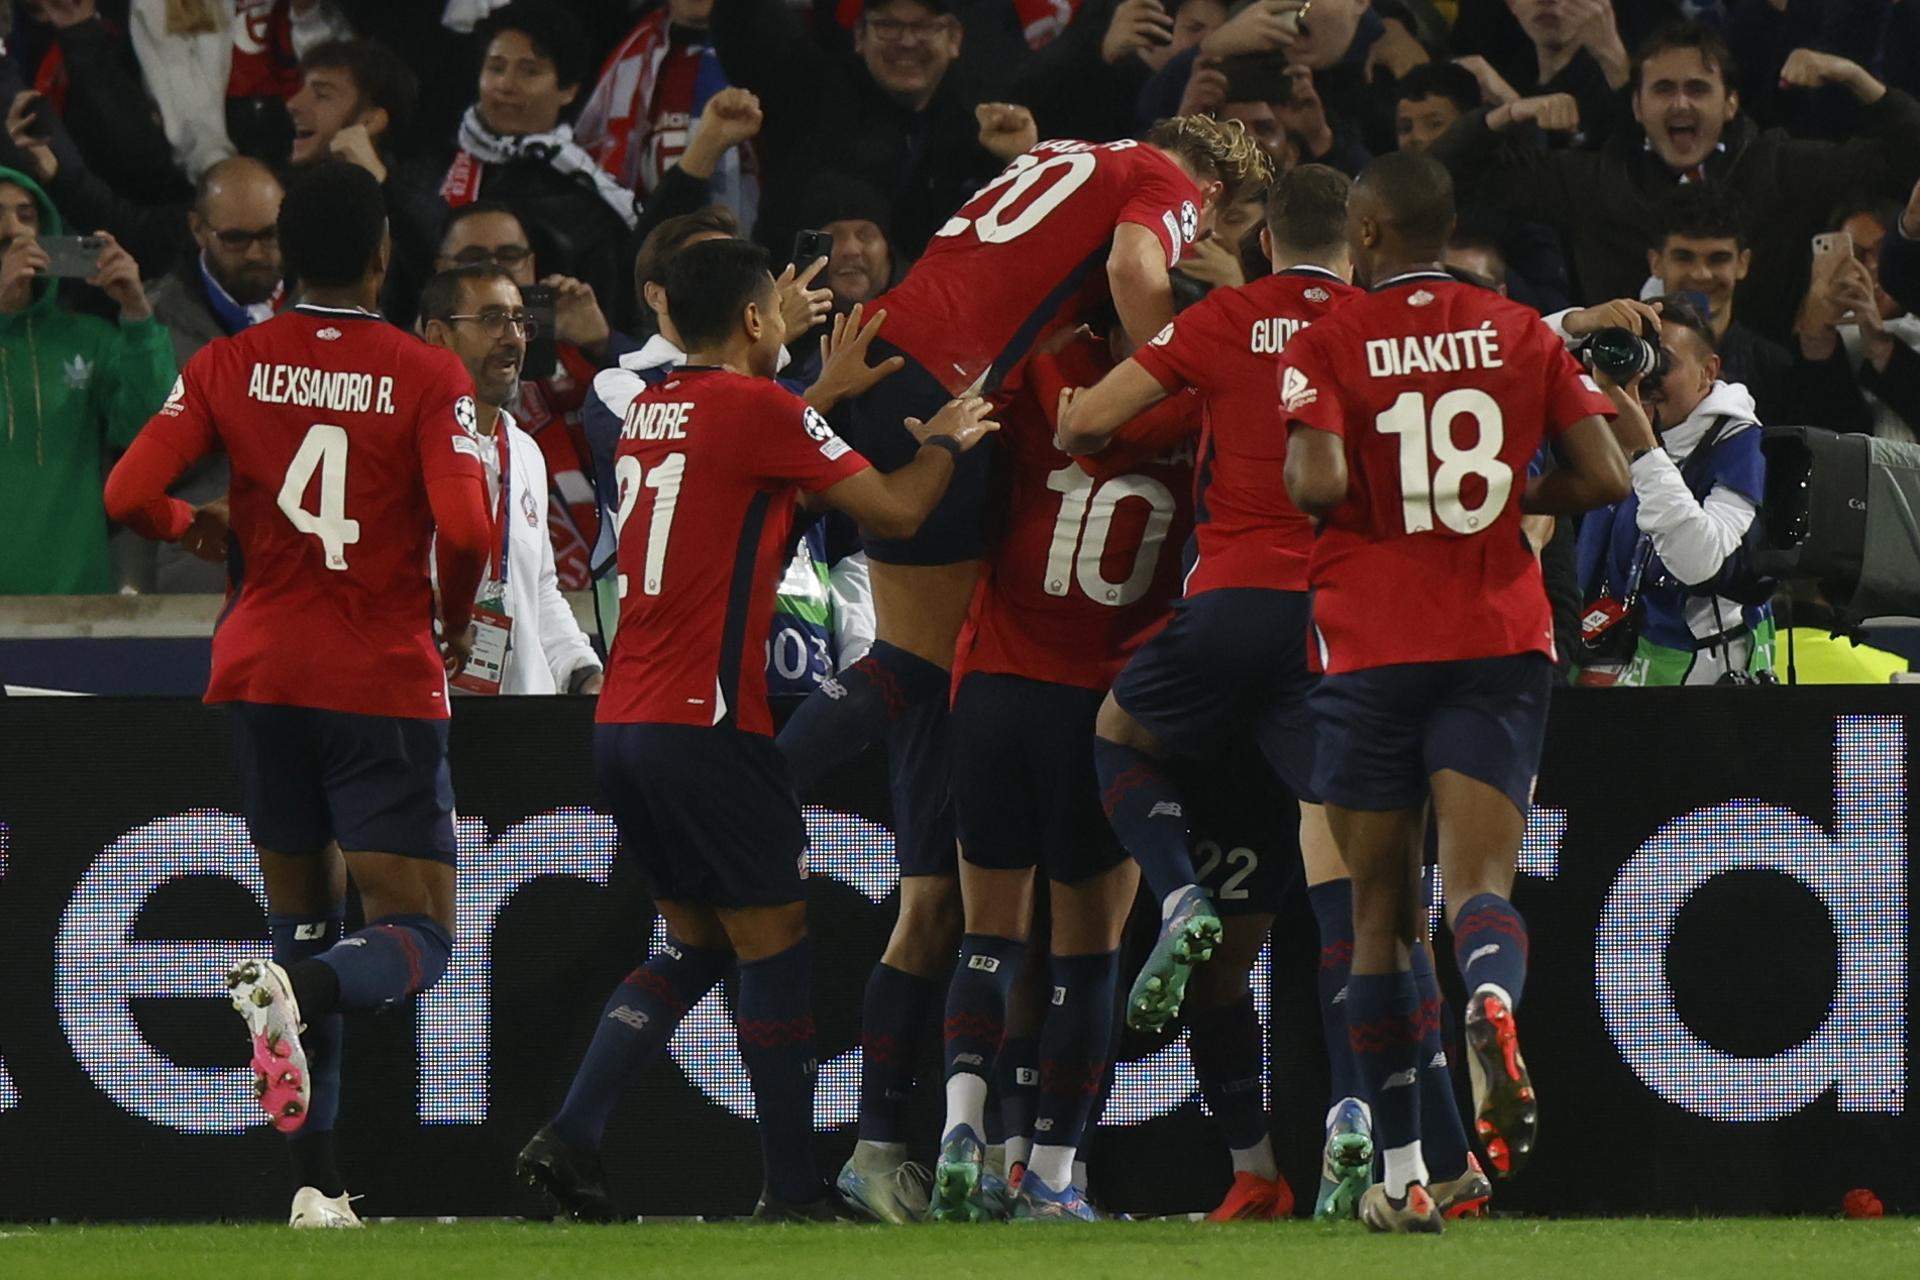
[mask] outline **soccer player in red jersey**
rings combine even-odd
[[[778,580],[788,561],[794,505],[802,492],[890,536],[909,536],[946,490],[956,459],[995,428],[979,398],[951,402],[926,422],[906,422],[922,444],[914,461],[884,476],[839,438],[815,411],[771,379],[786,334],[764,250],[740,240],[714,240],[684,249],[666,271],[668,308],[689,362],[627,406],[617,450],[620,622],[596,716],[595,766],[627,852],[637,860],[668,931],[668,944],[614,992],[580,1074],[626,1073],[664,1047],[680,1017],[738,962],[736,1026],[755,1098],[766,1180],[757,1217],[825,1220],[846,1212],[819,1175],[812,1148],[815,1051],[803,882],[806,832],[787,766],[773,742],[763,652]],[[579,1216],[604,1216],[609,1208],[598,1158],[563,1122],[543,1128],[520,1155],[520,1173]]]
[[[292,1226],[358,1226],[333,1160],[332,1127],[338,1103],[341,1011],[380,1008],[431,987],[445,970],[452,944],[455,891],[453,799],[447,764],[447,676],[469,652],[468,619],[491,539],[470,379],[460,360],[384,323],[374,311],[390,250],[380,186],[361,168],[336,162],[315,167],[287,192],[277,227],[289,278],[303,281],[302,301],[278,317],[202,349],[107,482],[108,513],[150,538],[181,541],[212,559],[234,543],[235,591],[215,632],[207,702],[232,705],[243,803],[268,890],[273,959],[246,959],[228,970],[229,993],[250,1027],[257,1094],[276,1127],[290,1134],[297,1181]],[[231,458],[233,477],[229,498],[196,510],[166,495],[166,487],[195,460],[219,447]],[[348,876],[361,893],[366,927],[342,939]],[[429,556],[437,558],[446,642],[436,647]]]
[[[1420,1139],[1419,1050],[1439,1003],[1421,997],[1410,963],[1425,939],[1416,838],[1429,793],[1457,958],[1469,997],[1466,1031],[1479,1132],[1496,1175],[1510,1176],[1531,1151],[1537,1105],[1513,1022],[1525,973],[1527,930],[1509,900],[1543,735],[1551,680],[1552,621],[1538,563],[1521,532],[1522,513],[1570,514],[1617,500],[1628,488],[1627,464],[1606,423],[1614,408],[1532,311],[1451,277],[1438,262],[1454,222],[1453,184],[1437,161],[1404,151],[1376,159],[1355,184],[1346,220],[1357,272],[1372,289],[1294,339],[1280,362],[1278,392],[1289,437],[1284,477],[1295,504],[1322,523],[1309,566],[1315,644],[1326,674],[1311,696],[1320,735],[1313,780],[1354,885],[1354,949],[1347,997],[1350,1044],[1370,1101],[1385,1177],[1361,1198],[1361,1216],[1375,1231],[1440,1231]],[[1547,440],[1562,464],[1530,481],[1527,468]]]
[[[993,394],[1039,339],[1076,323],[1110,296],[1132,341],[1144,341],[1174,314],[1169,271],[1189,243],[1207,232],[1215,207],[1266,181],[1267,160],[1238,123],[1193,116],[1161,122],[1141,142],[1043,142],[1019,157],[953,215],[903,282],[873,305],[888,314],[876,352],[905,366],[845,408],[845,437],[883,472],[907,463],[917,448],[902,419],[928,416],[952,394]],[[803,704],[779,736],[802,792],[877,738],[886,738],[901,877],[900,915],[864,1004],[861,1115],[854,1161],[871,1174],[904,1162],[903,1111],[912,1090],[916,1044],[951,962],[959,915],[945,722],[954,641],[967,611],[986,546],[983,518],[989,459],[984,451],[965,459],[940,506],[911,539],[864,532],[877,618],[877,641],[868,654]]]

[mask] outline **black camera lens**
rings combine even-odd
[[[1647,375],[1657,379],[1666,373],[1664,351],[1625,327],[1610,327],[1595,331],[1581,349],[1582,356],[1590,368],[1603,372],[1616,383],[1624,384],[1636,376]]]

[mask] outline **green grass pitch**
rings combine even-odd
[[[0,1275],[28,1280],[257,1277],[261,1280],[414,1280],[442,1276],[468,1280],[560,1280],[573,1277],[694,1278],[908,1277],[912,1280],[952,1280],[1228,1277],[1391,1277],[1402,1280],[1568,1277],[1679,1277],[1683,1279],[1920,1276],[1920,1220],[1723,1219],[1503,1221],[1456,1224],[1441,1238],[1372,1237],[1356,1226],[1325,1227],[1303,1222],[1210,1226],[1173,1222],[913,1228],[674,1223],[595,1227],[499,1222],[377,1224],[362,1232],[294,1233],[276,1226],[0,1226]]]

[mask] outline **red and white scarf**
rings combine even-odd
[[[579,184],[593,190],[631,229],[638,222],[633,193],[599,168],[587,151],[574,141],[572,126],[563,123],[549,133],[504,136],[487,128],[475,106],[468,109],[458,131],[459,148],[439,192],[450,207],[462,207],[478,200],[486,166],[524,161],[543,164]]]

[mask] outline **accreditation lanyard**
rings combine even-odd
[[[494,512],[494,529],[499,541],[498,559],[491,567],[490,581],[483,586],[472,613],[474,631],[472,651],[462,672],[451,681],[455,687],[476,694],[497,695],[502,689],[506,661],[511,648],[512,619],[505,600],[510,561],[510,450],[506,435],[506,423],[502,419],[495,428],[499,463],[499,499]]]
[[[491,567],[489,595],[504,603],[510,570],[510,525],[511,489],[510,462],[511,452],[507,438],[506,423],[503,419],[497,423],[495,433],[499,475],[499,494],[495,512],[494,531],[498,545],[497,558]]]

